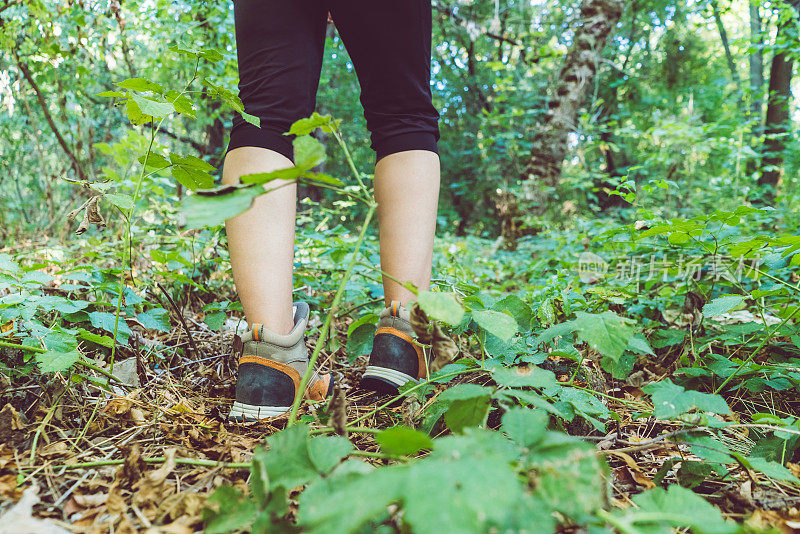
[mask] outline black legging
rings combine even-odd
[[[374,149],[379,159],[396,152],[418,149],[437,152],[438,114],[431,101],[430,78],[431,31],[431,0],[233,0],[240,81],[239,88],[245,111],[260,118],[261,129],[249,124],[237,114],[234,120],[228,150],[244,146],[266,147],[292,159],[292,140],[284,134],[294,121],[310,115],[314,111],[323,55],[327,19],[329,10],[353,62],[361,87],[361,100]]]

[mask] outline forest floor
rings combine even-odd
[[[11,380],[3,375],[0,396],[0,515],[29,525],[30,531],[56,532],[59,526],[73,532],[193,532],[203,527],[208,497],[225,484],[247,492],[253,450],[267,437],[287,427],[287,415],[247,424],[230,423],[226,417],[235,390],[235,361],[232,355],[233,336],[240,323],[235,312],[227,314],[224,324],[214,331],[207,323],[202,301],[191,300],[170,310],[172,329],[160,332],[130,320],[130,342],[117,351],[114,372],[124,383],[101,384],[103,376],[88,369],[80,381],[66,373],[17,375]],[[750,414],[769,410],[780,415],[798,413],[795,389],[749,391],[741,387],[724,396],[733,413],[716,418],[731,425],[720,429],[699,413],[675,420],[656,419],[651,398],[640,387],[673,376],[682,355],[695,350],[691,340],[684,344],[666,346],[638,360],[627,378],[617,380],[600,367],[598,354],[585,346],[580,364],[557,354],[548,356],[539,366],[554,371],[557,381],[592,390],[613,416],[604,421],[604,433],[582,418],[556,422],[556,426],[591,443],[610,468],[606,479],[608,507],[623,509],[633,506],[632,497],[654,487],[681,482],[720,508],[724,515],[757,530],[774,527],[783,532],[800,531],[800,485],[770,477],[745,464],[730,465],[720,477],[719,465],[697,448],[699,441],[685,442],[679,438],[690,430],[706,432],[731,452],[749,456],[757,443]],[[321,368],[334,372],[342,393],[327,405],[303,405],[299,416],[314,432],[347,434],[360,460],[378,466],[392,463],[375,439],[375,432],[400,424],[414,428],[420,425],[442,392],[462,383],[492,385],[492,378],[480,367],[448,383],[436,385],[426,396],[410,396],[392,403],[357,389],[367,357],[347,363],[348,331],[354,319],[346,315],[333,321],[333,337],[320,354]],[[748,343],[718,343],[714,349],[719,356],[765,362],[771,357],[769,347],[751,355]],[[469,336],[455,333],[460,359],[483,360],[488,356]],[[323,317],[313,313],[307,344],[313,348]],[[323,301],[332,299],[331,290],[306,288],[306,294]],[[493,409],[485,420],[486,428],[499,429],[501,412]],[[431,422],[432,437],[451,433],[442,420]],[[90,363],[108,369],[107,351],[97,351]],[[693,310],[682,309],[672,326],[692,321]],[[289,519],[297,512],[298,487],[290,492]],[[569,521],[561,521],[559,532],[585,531]],[[7,348],[3,361],[7,363],[24,356]],[[800,464],[785,463],[792,475],[800,478]],[[384,524],[400,528],[395,516]],[[775,338],[776,345],[788,342],[788,338]],[[167,355],[154,360],[153,351]],[[52,283],[51,295],[61,294]],[[492,276],[506,276],[498,270]]]

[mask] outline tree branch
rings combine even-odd
[[[29,68],[16,55],[16,64],[23,76],[33,89],[46,120],[51,129],[55,135],[58,142],[62,149],[70,159],[72,166],[80,180],[86,180],[87,177],[83,168],[76,155],[69,146],[57,127],[49,110],[45,99],[39,86],[33,77]]]

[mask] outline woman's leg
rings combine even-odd
[[[234,118],[229,149],[224,162],[223,183],[236,184],[241,175],[267,172],[292,166],[293,151],[290,137],[283,135],[295,120],[309,116],[314,109],[324,46],[327,11],[322,0],[237,0],[233,2],[239,74],[239,95],[246,111],[260,119],[260,127],[250,124],[237,114]],[[258,198],[248,211],[228,221],[226,225],[235,284],[249,324],[259,323],[276,334],[286,334],[293,328],[292,295],[292,275],[295,228],[296,188],[295,183],[273,182],[266,186],[270,192]]]
[[[377,160],[375,172],[375,194],[378,205],[382,270],[402,282],[411,282],[421,289],[429,289],[432,252],[440,179],[439,159],[437,154],[438,114],[432,103],[430,86],[431,0],[339,0],[331,2],[333,19],[352,58],[362,91],[361,99]],[[414,299],[413,294],[389,278],[384,277],[384,289],[387,306],[394,300],[404,304]]]
[[[439,157],[436,153],[425,150],[409,150],[388,155],[377,162],[375,172],[375,197],[378,204],[378,217],[380,236],[380,257],[382,270],[401,281],[409,281],[421,290],[427,290],[430,284],[433,242],[435,233],[440,179]],[[415,299],[415,295],[390,278],[384,277],[383,283],[387,308],[392,301],[399,301],[403,305]]]
[[[289,334],[294,325],[292,307],[294,241],[295,237],[296,185],[292,182],[275,182],[268,183],[267,188],[270,192],[257,198],[249,210],[227,221],[226,225],[232,268],[237,291],[249,324],[261,323],[269,330],[281,335]],[[232,150],[226,155],[223,172],[223,184],[237,184],[241,175],[268,172],[292,166],[292,162],[285,156],[268,149],[253,147],[241,147]]]

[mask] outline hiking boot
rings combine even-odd
[[[234,352],[239,354],[238,378],[235,401],[229,415],[229,420],[243,422],[278,416],[290,411],[298,391],[301,380],[308,367],[308,351],[304,340],[309,317],[309,306],[303,302],[294,302],[294,327],[288,335],[279,335],[266,329],[262,324],[255,324],[239,338],[234,340]],[[324,400],[333,391],[333,380],[330,374],[320,375],[314,372],[306,389],[306,397],[312,400]]]
[[[415,340],[415,335],[410,322],[410,312],[401,306],[398,301],[394,301],[381,313],[367,367],[361,381],[361,387],[382,394],[396,395],[400,387],[409,382],[415,382],[428,376],[428,364],[423,349]]]

